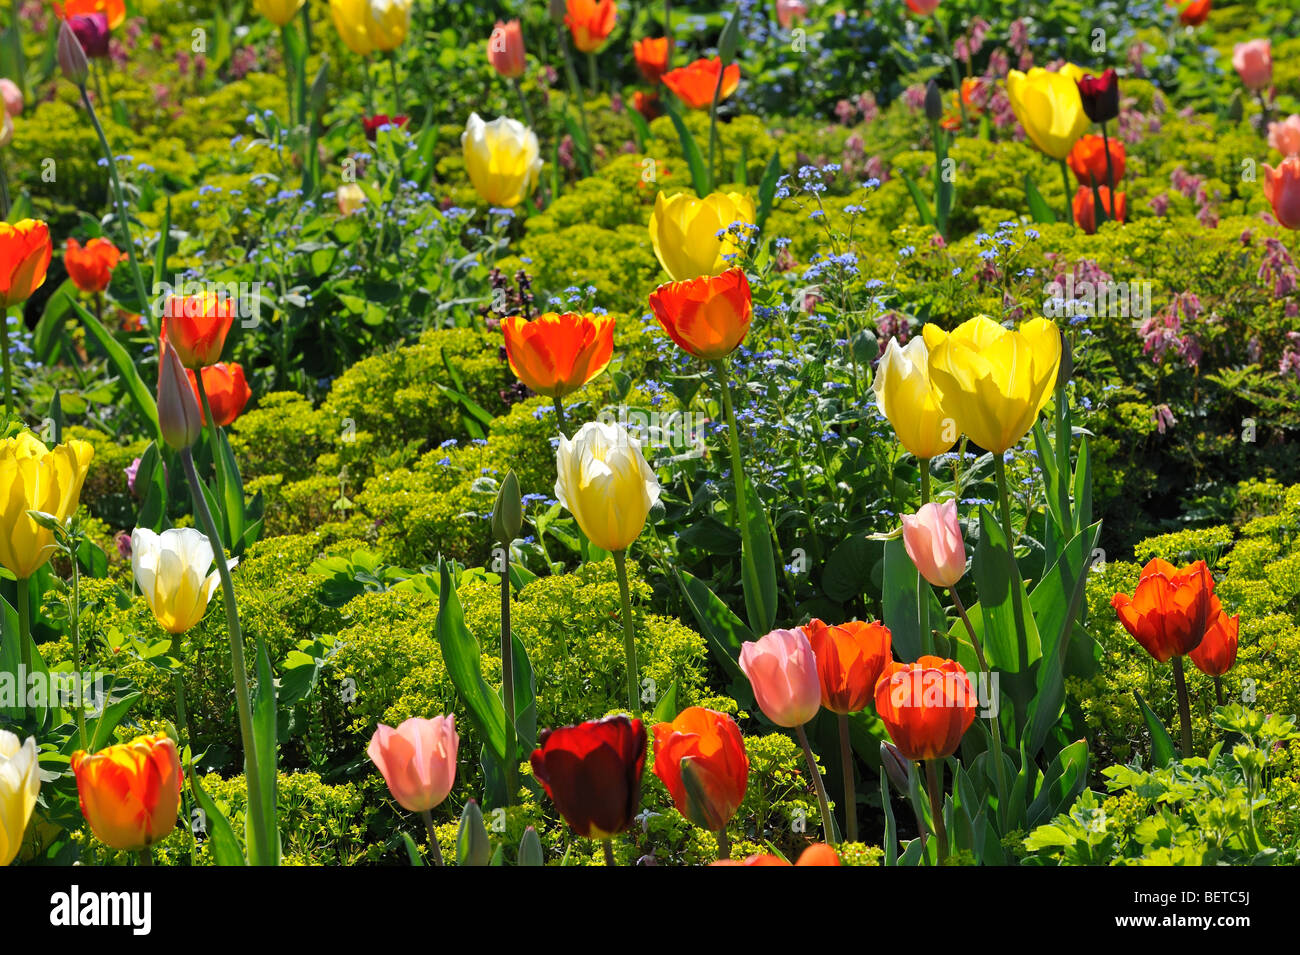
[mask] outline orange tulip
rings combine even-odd
[[[1189,656],[1195,666],[1204,673],[1211,676],[1221,676],[1226,673],[1234,666],[1238,649],[1239,615],[1229,617],[1220,609],[1199,645],[1189,652]],[[1217,607],[1217,597],[1213,600]]]
[[[653,728],[655,747],[654,771],[668,790],[679,813],[701,828],[714,832],[722,831],[743,801],[747,786],[749,763],[738,726],[729,715],[700,707],[691,707],[682,711],[673,721],[656,724]]]
[[[216,363],[220,360],[227,335],[234,321],[234,301],[223,299],[214,294],[202,296],[183,297],[173,296],[166,301],[162,318],[161,338],[174,346],[184,366],[193,369]]]
[[[985,80],[980,77],[970,77],[962,79],[960,89],[960,96],[963,104],[977,115],[983,112],[983,106],[980,101],[984,96],[984,90]]]
[[[126,17],[126,11],[125,0],[64,0],[64,2],[55,4],[57,15],[62,19],[67,20],[74,16],[100,13],[105,15],[110,30],[117,29],[124,21]]]
[[[237,363],[219,362],[201,369],[203,383],[217,426],[227,427],[237,419],[252,395],[241,366]],[[196,398],[200,403],[200,419],[203,424],[208,423],[202,410],[195,373],[192,369],[185,369]]]
[[[1102,136],[1089,134],[1081,137],[1075,144],[1067,158],[1068,163],[1081,185],[1090,189],[1094,182],[1098,186],[1108,186],[1108,175],[1106,141]],[[1124,176],[1126,153],[1122,140],[1109,140],[1110,168],[1116,185]]]
[[[93,755],[80,750],[73,754],[70,764],[76,779],[81,809],[95,836],[108,847],[121,850],[141,850],[166,837],[176,825],[182,782],[182,770],[175,743],[162,733],[150,736],[140,736],[128,743],[110,746]]]
[[[875,687],[885,666],[891,661],[891,633],[882,623],[854,621],[836,626],[830,626],[815,618],[802,628],[807,636],[816,656],[822,706],[835,713],[848,714],[862,711],[871,702]]]
[[[566,10],[565,23],[569,28],[576,47],[580,52],[594,52],[599,50],[614,29],[617,17],[617,6],[614,0],[566,0]]]
[[[1110,601],[1122,624],[1155,659],[1161,663],[1194,650],[1201,643],[1208,627],[1215,620],[1214,611],[1217,601],[1213,594],[1214,582],[1205,561],[1198,561],[1179,570],[1157,557],[1142,568],[1138,584],[1133,597],[1117,592]]]
[[[83,247],[74,237],[67,240],[64,259],[65,267],[74,285],[84,293],[101,293],[108,287],[113,271],[123,256],[111,241],[97,237],[92,239]]]
[[[1081,187],[1074,198],[1072,206],[1076,224],[1088,234],[1094,234],[1097,227],[1095,201],[1092,188]],[[1097,192],[1100,197],[1102,207],[1106,212],[1108,220],[1123,223],[1126,217],[1126,193],[1117,192],[1112,202],[1109,188],[1100,185]]]
[[[634,56],[638,67],[649,84],[654,85],[658,84],[668,65],[670,53],[670,40],[667,36],[658,38],[644,38],[634,43]]]
[[[1267,164],[1263,164],[1264,175],[1263,186],[1265,196],[1270,203],[1280,224],[1291,229],[1300,229],[1300,156],[1291,156],[1280,162],[1276,169]]]
[[[823,843],[808,846],[801,854],[794,866],[838,866],[842,865],[834,848]],[[743,866],[747,867],[780,866],[792,866],[789,861],[778,856],[767,854],[754,854],[743,860],[724,859],[713,862],[710,866]]]
[[[689,65],[672,70],[662,76],[662,82],[691,109],[703,109],[711,107],[718,85],[720,72],[722,76],[721,89],[718,93],[718,101],[722,102],[731,96],[738,88],[740,77],[740,66],[734,63],[723,70],[720,57],[698,59]]]
[[[6,308],[23,302],[44,283],[52,252],[52,245],[47,224],[42,220],[24,219],[14,224],[0,221],[0,308]]]
[[[565,313],[543,313],[530,321],[518,315],[505,318],[502,323],[508,362],[513,373],[534,392],[553,398],[561,398],[575,391],[603,372],[611,360],[615,321],[608,315]]]
[[[977,709],[977,697],[964,668],[955,661],[932,656],[922,656],[914,663],[892,663],[887,665],[874,691],[877,712],[884,723],[894,744],[906,759],[919,760],[943,758],[955,752],[964,734],[974,720]]]
[[[744,340],[750,325],[752,311],[751,290],[743,269],[731,268],[714,277],[706,276],[682,282],[670,282],[660,286],[649,295],[649,303],[658,321],[675,343],[691,354],[706,361],[715,361],[728,355]]]
[[[1212,7],[1212,0],[1192,0],[1180,9],[1179,18],[1181,23],[1186,26],[1199,26],[1207,19]]]

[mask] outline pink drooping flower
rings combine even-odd
[[[1259,91],[1268,87],[1272,81],[1272,72],[1271,41],[1267,39],[1257,39],[1248,42],[1235,45],[1232,62],[1242,82],[1249,90]]]
[[[821,691],[814,651],[802,630],[773,630],[757,641],[742,644],[739,660],[740,667],[750,682],[759,707],[770,720],[780,726],[791,728],[804,725],[818,713],[821,701]]]
[[[1269,123],[1268,142],[1271,148],[1281,153],[1283,157],[1300,154],[1300,114],[1294,114],[1280,122]]]
[[[902,515],[903,537],[906,551],[923,578],[935,587],[952,588],[965,574],[966,554],[955,501],[941,503],[931,502],[924,505],[913,515]]]
[[[455,726],[455,716],[441,716],[431,719],[413,717],[403,722],[396,729],[380,724],[375,732],[366,752],[382,774],[394,799],[408,811],[423,812],[438,806],[451,791],[455,781],[459,739]]]

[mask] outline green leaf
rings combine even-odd
[[[64,322],[71,309],[72,299],[77,293],[75,286],[70,279],[66,279],[54,292],[47,301],[34,333],[33,348],[37,361],[46,364],[52,364],[58,353],[59,348],[64,336]]]
[[[423,867],[425,864],[416,844],[412,838],[408,833],[403,832],[402,836],[409,860],[412,866]]]
[[[929,205],[917,183],[913,180],[907,172],[900,169],[899,171],[912,198],[922,225],[935,225],[935,219],[930,210]]]
[[[626,110],[633,127],[634,135],[638,151],[644,152],[647,144],[654,138],[652,130],[644,117],[639,110],[634,108]]]
[[[162,443],[162,434],[158,422],[157,408],[153,394],[140,377],[133,361],[121,344],[113,337],[92,314],[74,300],[70,300],[72,307],[81,318],[91,335],[106,352],[111,365],[120,377],[132,402],[151,430],[152,436],[158,444]]]
[[[1036,223],[1051,224],[1057,222],[1057,217],[1040,193],[1031,175],[1026,173],[1024,179],[1024,184],[1029,210],[1032,220]]]
[[[261,807],[270,842],[266,847],[258,845],[251,831],[251,811],[246,818],[246,843],[250,848],[250,859],[254,865],[278,866],[280,861],[280,846],[278,826],[277,797],[278,775],[277,769],[278,753],[276,687],[266,647],[259,631],[255,631],[257,658],[256,663],[257,685],[253,697],[253,737],[258,765],[258,777],[261,783]]]
[[[749,626],[753,632],[766,634],[774,627],[777,610],[777,580],[771,533],[766,512],[755,488],[742,474],[735,474],[734,479],[742,482],[745,490],[746,511],[741,517],[742,545],[742,586]]]
[[[460,602],[451,578],[451,564],[439,558],[440,590],[439,608],[436,620],[436,633],[448,674],[467,708],[469,718],[479,735],[498,760],[505,759],[505,712],[501,699],[483,680],[481,672],[481,655],[479,643],[466,627]]]
[[[193,782],[196,795],[204,816],[204,827],[207,833],[210,850],[215,864],[222,867],[237,866],[244,866],[248,864],[229,820],[222,812],[210,795],[204,790],[200,781],[196,778]]]
[[[165,282],[166,264],[171,227],[171,196],[167,195],[163,220],[160,228],[159,237],[154,251],[153,276],[152,286],[156,290]]]
[[[744,680],[744,674],[737,665],[741,644],[755,639],[753,634],[745,625],[708,586],[687,572],[674,568],[674,573],[684,597],[714,653],[715,659],[734,679]]]
[[[719,38],[717,49],[722,66],[725,67],[733,62],[738,44],[741,12],[741,4],[737,3],[726,23]]]
[[[218,458],[217,467],[219,471],[217,485],[222,498],[222,512],[224,516],[228,543],[232,552],[237,555],[242,552],[244,536],[247,528],[243,487],[239,469],[223,428],[218,428]]]
[[[136,475],[135,492],[142,500],[135,526],[148,528],[159,533],[164,529],[167,498],[165,471],[158,443],[150,442],[140,460],[140,464]]]
[[[1086,782],[1089,757],[1086,740],[1079,740],[1062,749],[1052,761],[1045,773],[1037,796],[1028,809],[1028,828],[1033,829],[1064,810],[1082,790]]]
[[[542,846],[536,830],[530,825],[525,831],[520,843],[517,859],[517,865],[531,867],[544,865],[544,858]]]
[[[666,722],[672,722],[680,711],[680,705],[678,700],[679,692],[679,683],[675,680],[665,693],[661,695],[657,703],[652,716],[653,723]]]
[[[684,120],[677,105],[671,102],[665,101],[665,110],[678,134],[682,150],[690,172],[692,184],[697,196],[701,198],[706,197],[711,191],[710,177],[700,150]]]
[[[755,223],[761,232],[773,207],[778,182],[781,170],[779,150],[775,150],[766,166],[759,186],[758,195],[759,200]]]
[[[1175,755],[1175,748],[1171,736],[1138,691],[1134,690],[1134,694],[1151,737],[1152,749],[1152,758],[1157,768],[1166,768]]]
[[[482,813],[476,801],[471,799],[466,804],[461,816],[457,835],[456,852],[458,866],[488,866],[491,858],[491,848],[490,841]]]

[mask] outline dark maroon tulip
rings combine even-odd
[[[402,128],[408,123],[409,117],[405,115],[389,116],[385,114],[378,114],[372,117],[363,117],[362,121],[367,141],[375,141],[377,132],[381,127],[390,126],[397,128]]]
[[[1114,69],[1106,69],[1099,78],[1087,73],[1077,82],[1084,112],[1093,122],[1104,123],[1117,117],[1119,113],[1119,95],[1117,75]]]
[[[101,12],[81,15],[75,15],[70,18],[69,25],[81,44],[86,55],[92,58],[108,57],[109,49],[110,30],[107,16]]]
[[[598,720],[541,732],[538,748],[531,755],[532,770],[565,820],[578,835],[594,839],[607,839],[629,827],[639,808],[641,781],[646,756],[647,734],[640,720],[617,715]]]

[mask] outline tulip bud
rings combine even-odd
[[[1060,365],[1058,370],[1057,387],[1062,387],[1071,379],[1074,368],[1070,345],[1063,331],[1061,331],[1061,352]]]
[[[517,477],[511,468],[502,482],[497,496],[492,514],[492,531],[494,539],[507,547],[519,534],[523,521],[520,489]]]
[[[943,112],[942,96],[936,82],[932,78],[927,84],[924,104],[926,116],[929,121],[936,122],[942,118]]]
[[[881,763],[898,791],[904,793],[909,792],[909,779],[910,763],[902,755],[896,746],[891,743],[883,741],[880,744],[880,751]]]
[[[163,354],[160,362],[157,395],[157,406],[159,423],[165,443],[176,450],[188,449],[197,441],[201,433],[201,412],[184,368],[174,347],[164,340]]]
[[[542,866],[544,862],[543,850],[535,828],[528,826],[521,840],[517,858],[517,866]]]
[[[57,43],[57,61],[66,78],[84,91],[88,76],[89,69],[88,60],[81,44],[68,21],[61,22]]]
[[[1231,123],[1239,123],[1243,117],[1244,113],[1244,107],[1242,94],[1240,89],[1235,89],[1227,107],[1227,117]]]
[[[490,842],[481,811],[476,801],[471,799],[466,805],[461,815],[457,837],[457,861],[460,866],[487,866],[490,860],[491,850]]]

